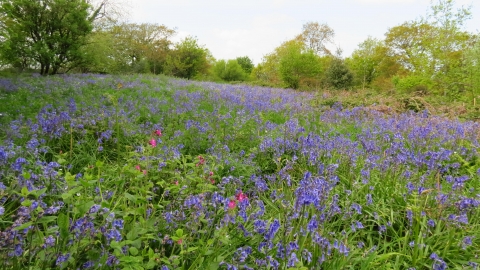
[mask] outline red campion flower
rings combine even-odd
[[[248,198],[243,192],[241,192],[236,195],[236,199],[240,202],[242,202],[244,200]]]
[[[228,204],[228,208],[230,209],[234,209],[236,207],[236,203],[235,200],[230,200]]]
[[[156,147],[157,145],[157,143],[155,139],[153,137],[149,142],[149,143],[152,147]]]

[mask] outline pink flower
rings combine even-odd
[[[199,155],[201,156],[198,156],[199,162],[198,160],[198,164],[197,162],[196,165],[197,167],[205,164],[205,158],[204,160],[203,156]]]
[[[175,182],[175,185],[178,185],[179,183],[177,179]]]
[[[155,133],[158,137],[159,135],[159,137],[163,135],[162,134],[161,130],[157,130],[159,129],[155,130],[154,134]]]
[[[211,171],[209,172],[209,176],[213,176],[214,173]]]
[[[155,139],[153,137],[149,142],[149,143],[152,147],[156,147],[157,145],[157,143]]]
[[[236,206],[236,202],[234,200],[230,200],[228,204],[228,208],[230,209],[234,209]]]
[[[240,193],[236,195],[236,199],[240,202],[241,202],[246,199],[249,198],[242,192],[240,192]]]
[[[136,165],[135,168],[136,170],[140,171],[141,169],[140,165]]]
[[[147,172],[148,171],[144,170],[142,171],[145,176],[147,173]]]

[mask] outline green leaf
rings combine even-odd
[[[69,219],[68,215],[64,214],[65,213],[61,213],[58,215],[57,224],[59,227],[61,239],[62,238],[64,239],[68,237],[69,233]]]
[[[21,190],[21,195],[25,197],[29,195],[29,192],[26,186],[24,186]]]
[[[176,235],[179,237],[182,237],[183,235],[183,229],[177,229],[176,231]]]
[[[22,176],[27,180],[29,180],[31,178],[31,174],[29,172],[26,172],[22,173]]]
[[[151,269],[156,268],[154,267],[158,264],[153,260],[150,260],[145,266],[146,269]]]
[[[32,201],[30,200],[25,200],[20,204],[23,206],[28,207],[32,205]]]
[[[135,256],[139,253],[138,249],[134,247],[130,247],[129,250],[130,254],[134,256]]]
[[[105,163],[99,160],[97,160],[96,163],[96,167],[101,168],[103,167],[104,164]]]
[[[30,193],[36,197],[34,198],[38,198],[39,197],[46,192],[47,188],[43,188],[43,189],[33,191]]]
[[[192,247],[188,248],[186,252],[191,252],[198,249],[198,247]]]
[[[41,217],[38,221],[40,223],[47,223],[57,220],[57,216],[45,216]]]
[[[27,222],[19,226],[14,228],[15,232],[16,231],[22,230],[32,225],[34,223],[32,222]]]
[[[124,195],[126,198],[134,203],[138,202],[137,201],[137,196],[130,194],[126,192],[125,194],[124,192]]]

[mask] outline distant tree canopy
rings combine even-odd
[[[88,43],[81,49],[86,57],[84,64],[81,67],[84,72],[119,73],[153,73],[155,74],[164,73],[167,54],[169,54],[173,43],[170,38],[175,35],[175,31],[163,25],[153,24],[116,23],[99,26],[89,36]]]
[[[239,65],[238,60],[234,59],[232,59],[227,61],[223,60],[220,60],[216,62],[213,68],[215,75],[219,77],[221,80],[226,81],[243,81],[247,79],[247,74],[240,64]]]
[[[237,57],[236,60],[239,65],[240,65],[245,72],[245,73],[249,75],[252,71],[254,67],[253,61],[247,56],[242,56],[244,57]]]
[[[165,71],[166,74],[189,79],[192,79],[201,74],[207,74],[211,64],[210,61],[211,55],[208,49],[203,46],[199,45],[197,39],[192,37],[187,37],[175,44],[173,50],[166,56]]]
[[[80,48],[87,43],[87,36],[92,30],[92,23],[97,13],[90,14],[91,7],[84,0],[46,0],[42,1],[30,0],[0,0],[0,15],[2,19],[0,36],[3,41],[0,46],[0,52],[2,59],[16,67],[23,69],[32,66],[38,65],[42,74],[55,74],[62,68],[68,70],[76,66],[83,58]]]
[[[406,93],[429,93],[458,98],[468,93],[475,99],[480,95],[480,35],[465,31],[463,26],[471,16],[469,8],[456,8],[455,0],[433,0],[430,9],[424,17],[388,28],[383,39],[368,38],[359,44],[352,54],[344,59],[335,43],[335,32],[328,24],[311,21],[305,23],[297,34],[264,56],[261,62],[256,67],[248,56],[216,61],[205,46],[200,45],[196,38],[188,37],[176,42],[171,41],[177,31],[164,25],[147,23],[129,23],[121,19],[125,5],[120,2],[129,0],[0,0],[0,65],[18,70],[38,70],[42,74],[53,74],[61,72],[75,71],[95,73],[144,73],[163,74],[191,79],[223,81],[249,81],[254,84],[308,90],[323,88],[345,89],[368,88]]]

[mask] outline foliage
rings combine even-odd
[[[216,76],[225,81],[243,81],[247,79],[247,75],[245,71],[239,63],[234,59],[230,59],[232,60],[224,61],[226,60],[221,60],[217,61],[213,67],[213,70]]]
[[[480,94],[480,43],[477,36],[472,46],[471,45],[465,53],[465,57],[466,77],[466,83],[467,87],[466,88],[471,95],[472,98],[477,98]]]
[[[431,6],[431,12],[428,16],[417,21],[407,22],[399,26],[391,28],[386,35],[385,42],[391,53],[403,67],[418,76],[422,76],[433,80],[437,89],[445,95],[449,92],[453,96],[464,90],[464,73],[463,54],[467,47],[472,37],[469,33],[462,31],[461,27],[471,14],[468,9],[464,8],[458,9],[455,13],[453,0],[440,0]]]
[[[290,90],[209,83],[147,75],[121,76],[94,75],[25,77],[20,80],[0,80],[8,117],[0,126],[0,264],[3,269],[113,269],[308,269],[317,268],[334,269],[473,268],[480,263],[477,254],[480,249],[478,124],[447,119],[422,112],[387,115],[361,107],[344,110],[338,102],[328,109],[318,109],[312,93],[301,93]]]
[[[296,42],[290,42],[285,48],[284,55],[281,56],[279,64],[279,70],[283,83],[290,88],[297,89],[305,86],[305,82],[313,83],[317,82],[317,86],[320,80],[319,79],[322,69],[317,55],[316,55],[310,50],[305,51],[303,44]]]
[[[320,24],[317,22],[306,22],[302,28],[302,32],[296,39],[300,41],[304,44],[307,49],[312,51],[316,54],[320,56],[321,55],[332,55],[331,51],[327,48],[326,44],[333,43],[333,39],[335,35],[334,30],[326,24]]]
[[[64,0],[33,1],[23,0],[16,0],[8,1],[1,1],[0,11],[2,18],[2,25],[1,34],[3,41],[0,48],[1,57],[13,65],[24,69],[32,65],[40,65],[40,74],[55,74],[62,69],[69,70],[84,59],[79,48],[86,43],[86,36],[92,31],[92,19],[88,12],[90,7],[85,1],[79,0],[70,1]]]
[[[433,82],[422,76],[419,76],[411,75],[402,78],[398,77],[393,77],[393,82],[397,90],[404,93],[411,93],[416,92],[424,95],[427,94],[428,90],[432,88]]]
[[[380,72],[379,68],[382,60],[381,49],[383,45],[382,41],[370,37],[358,45],[358,49],[355,50],[352,54],[352,56],[346,59],[345,63],[350,70],[354,73],[355,77],[355,85],[364,88],[370,86],[374,79],[379,76]]]
[[[343,60],[338,58],[334,58],[331,62],[325,73],[325,80],[327,84],[335,89],[349,89],[353,84],[353,78],[354,78],[353,74],[345,64]]]
[[[251,59],[247,56],[242,56],[244,57],[237,57],[236,60],[238,63],[240,65],[247,75],[250,75],[254,67],[254,65]]]
[[[196,39],[192,37],[187,37],[175,44],[173,49],[170,54],[167,55],[165,66],[165,74],[183,78],[191,79],[199,75],[207,73],[210,63],[209,61],[210,53],[207,49],[200,45]]]
[[[164,67],[166,63],[166,58],[170,51],[169,46],[173,43],[169,40],[176,32],[163,25],[153,24],[148,24],[122,23],[120,24],[110,24],[98,29],[89,36],[89,43],[81,49],[90,61],[86,61],[82,67],[84,71],[92,72],[113,73],[151,73],[158,74],[164,72]]]

